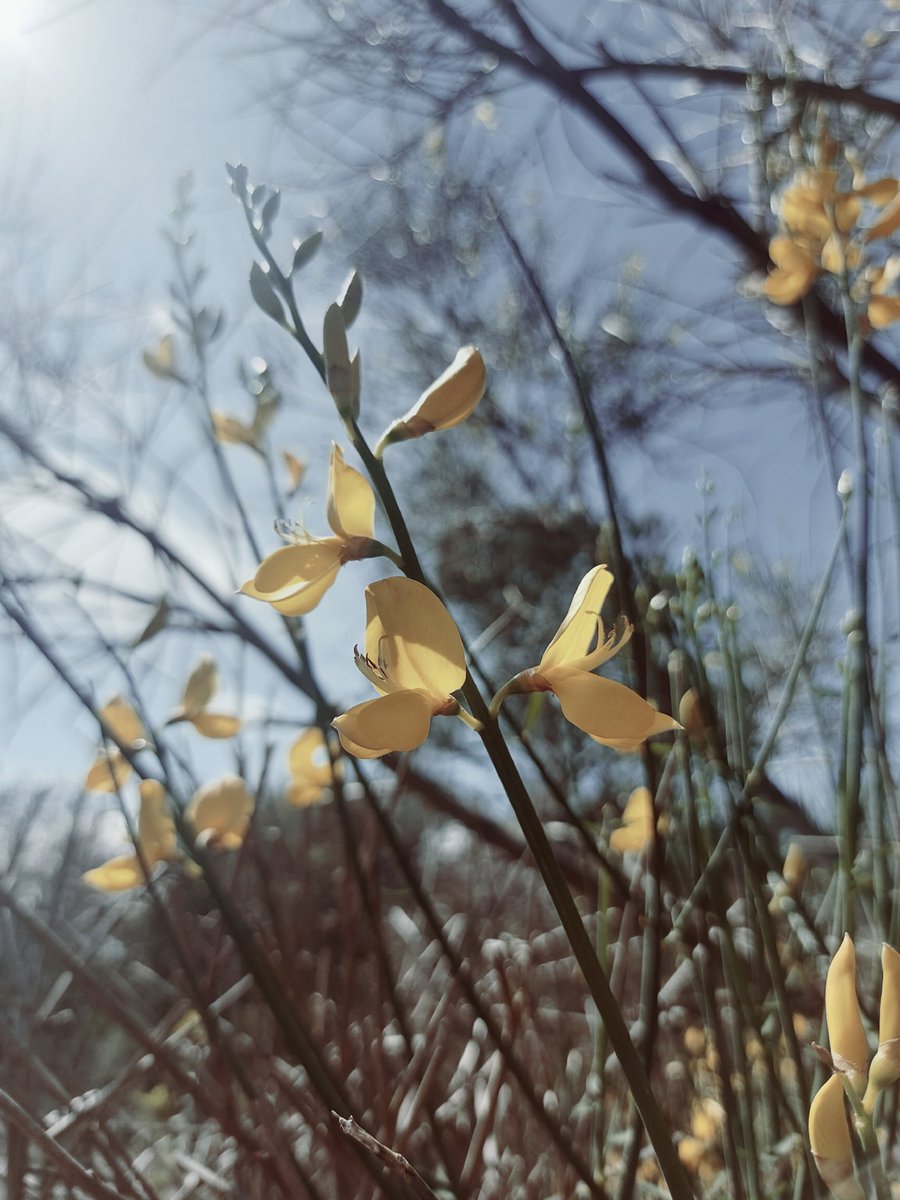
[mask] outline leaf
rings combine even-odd
[[[340,414],[355,417],[358,413],[358,394],[354,394],[354,381],[347,343],[345,323],[341,307],[336,303],[332,303],[326,312],[323,327],[323,356],[325,365],[327,385]]]
[[[132,649],[149,641],[165,628],[171,613],[171,608],[165,596],[163,596],[156,606],[149,620],[141,632],[132,643]]]
[[[362,281],[358,272],[353,270],[345,283],[338,301],[344,321],[345,328],[349,328],[358,316],[361,306],[363,294]]]
[[[248,179],[249,175],[248,168],[242,164],[232,165],[226,162],[226,170],[229,176],[231,189],[235,196],[243,200],[246,196]]]
[[[174,339],[171,334],[166,334],[161,339],[155,351],[145,350],[142,356],[143,361],[148,370],[159,378],[178,378],[175,368]]]
[[[260,263],[255,261],[251,268],[249,281],[251,293],[256,303],[267,315],[280,324],[285,324],[282,306],[274,291],[268,271]]]
[[[271,231],[272,224],[277,216],[280,206],[280,192],[275,190],[263,206],[260,215],[262,237],[268,238]]]
[[[316,255],[321,245],[323,238],[323,232],[319,230],[305,238],[295,242],[295,251],[291,270],[292,274],[308,264]]]

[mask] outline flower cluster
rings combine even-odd
[[[813,1099],[809,1116],[810,1144],[819,1173],[830,1189],[842,1198],[862,1196],[863,1192],[853,1177],[853,1150],[844,1097],[849,1098],[856,1120],[862,1122],[870,1118],[880,1093],[900,1078],[900,954],[887,944],[883,944],[881,957],[883,976],[880,1004],[878,1046],[870,1064],[869,1048],[856,993],[856,957],[854,943],[846,934],[829,967],[826,979],[825,1006],[830,1051],[821,1052],[831,1065],[833,1073]]]
[[[900,180],[889,176],[869,183],[856,179],[848,190],[840,188],[838,170],[831,168],[807,168],[798,172],[775,203],[783,230],[770,241],[769,252],[774,267],[762,287],[768,298],[778,305],[792,305],[806,295],[822,272],[838,275],[855,271],[854,290],[856,298],[866,303],[869,324],[877,329],[900,319],[900,297],[890,291],[900,272],[900,256],[891,253],[881,265],[864,261],[868,247],[873,242],[890,237],[900,226]],[[865,218],[874,209],[877,218],[867,222]]]
[[[395,577],[375,583],[366,590],[367,622],[364,654],[357,653],[357,665],[381,694],[380,698],[356,706],[333,722],[346,752],[371,759],[393,751],[408,751],[418,746],[427,738],[433,716],[455,715],[474,723],[456,696],[467,680],[463,644],[454,622],[434,593],[416,581]],[[632,751],[653,735],[681,728],[673,718],[659,712],[625,685],[593,674],[595,668],[609,660],[628,640],[632,631],[627,626],[621,635],[606,634],[598,611],[612,583],[612,575],[601,565],[590,570],[579,586],[566,617],[537,666],[515,675],[495,696],[490,711],[495,717],[508,695],[550,691],[559,698],[564,717],[601,744],[623,751]]]
[[[179,860],[175,823],[170,813],[165,791],[161,783],[154,779],[144,779],[140,785],[140,805],[134,853],[118,856],[84,874],[83,881],[100,891],[115,892],[130,889],[143,883],[156,864]],[[225,850],[236,850],[244,841],[256,803],[242,778],[232,775],[225,775],[200,787],[194,794],[184,811],[185,824],[198,845]]]

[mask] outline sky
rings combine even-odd
[[[138,411],[161,392],[140,366],[140,351],[168,329],[166,290],[172,267],[160,234],[171,208],[177,179],[192,172],[199,251],[211,269],[206,288],[236,326],[256,321],[245,280],[253,251],[224,174],[225,161],[249,163],[255,177],[276,183],[295,168],[269,114],[255,98],[254,78],[234,34],[208,30],[231,5],[180,4],[163,0],[0,0],[0,217],[8,220],[7,253],[19,227],[42,230],[39,252],[28,237],[21,238],[22,253],[34,255],[21,278],[44,290],[45,302],[81,315],[84,334],[120,364],[106,387],[125,389],[120,401]],[[623,486],[648,504],[682,512],[686,542],[694,538],[703,501],[696,482],[704,471],[715,486],[715,502],[732,517],[735,540],[764,545],[770,555],[805,570],[822,561],[833,536],[831,486],[803,412],[774,398],[757,410],[724,414],[720,429],[703,428],[704,454],[695,455],[694,428],[683,425],[669,436],[668,471],[652,475],[636,455],[617,464]],[[64,776],[89,761],[94,730],[57,691],[37,724],[6,706],[11,734],[5,769],[12,774]],[[310,625],[337,692],[344,688],[366,691],[353,674],[349,647],[362,633],[358,600],[368,567],[362,565],[338,588],[338,601],[352,631],[316,613]],[[313,532],[324,532],[324,459],[311,470],[308,518]],[[236,450],[228,449],[253,502],[265,507],[265,489]],[[131,557],[116,548],[85,548],[77,541],[70,546],[71,555],[111,553],[125,577],[139,571]],[[182,512],[179,536],[202,556],[200,504],[192,520]],[[314,196],[303,219],[289,206],[287,217],[303,233],[315,228],[323,214]],[[308,439],[325,446],[336,429],[325,415],[310,418]],[[188,664],[178,659],[169,671],[173,705]],[[172,447],[173,462],[188,470],[190,447]],[[26,679],[25,698],[43,687],[41,676]],[[83,411],[56,414],[57,423],[82,421]],[[223,704],[236,703],[236,688],[225,682]],[[48,749],[44,732],[49,722],[59,732]],[[15,310],[26,310],[33,297],[18,295]],[[240,582],[240,562],[231,561],[232,582]],[[762,422],[769,436],[755,436]]]

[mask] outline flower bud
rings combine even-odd
[[[380,457],[387,446],[393,443],[419,437],[428,433],[450,428],[462,422],[472,413],[484,394],[485,384],[485,370],[483,358],[476,348],[469,346],[460,349],[451,365],[421,396],[416,404],[401,418],[391,424],[382,436],[375,449],[376,457]]]
[[[826,1018],[830,1048],[837,1065],[848,1077],[855,1090],[860,1093],[864,1090],[868,1057],[868,1047],[861,1017],[856,991],[856,966],[855,947],[848,933],[844,938],[829,967],[826,979],[825,998]]]
[[[864,1194],[853,1174],[853,1157],[851,1137],[844,1106],[844,1093],[840,1074],[831,1076],[815,1096],[810,1107],[809,1122],[810,1146],[818,1172],[829,1189],[841,1200],[861,1200]]]

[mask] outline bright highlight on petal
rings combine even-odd
[[[370,556],[381,549],[374,541],[375,496],[370,484],[360,473],[345,463],[340,448],[334,444],[330,463],[327,517],[335,536],[321,539],[311,538],[281,548],[267,556],[259,566],[253,579],[242,585],[240,593],[266,602],[286,616],[301,616],[313,610],[336,578],[341,566],[347,562]]]
[[[241,846],[248,830],[256,802],[248,791],[244,780],[234,775],[225,775],[202,786],[193,796],[185,811],[185,818],[193,828],[199,841],[225,850],[233,850]]]
[[[482,356],[475,347],[467,346],[459,350],[452,364],[420,397],[416,404],[402,417],[392,423],[379,440],[375,450],[376,457],[380,457],[387,446],[393,443],[419,437],[432,432],[451,428],[468,418],[480,402],[485,390],[485,368]]]
[[[597,566],[587,573],[579,584],[567,614],[541,658],[539,670],[565,664],[571,665],[587,654],[595,639],[602,641],[603,629],[600,617],[600,611],[613,583],[613,576],[605,566]]]
[[[410,751],[422,743],[428,735],[432,716],[458,714],[460,705],[453,695],[466,681],[466,668],[463,644],[454,622],[435,594],[417,581],[397,577],[376,582],[366,589],[367,623],[365,644],[366,656],[357,655],[357,666],[383,695],[379,699],[359,704],[333,722],[345,751],[358,757],[375,758],[392,751]]]

